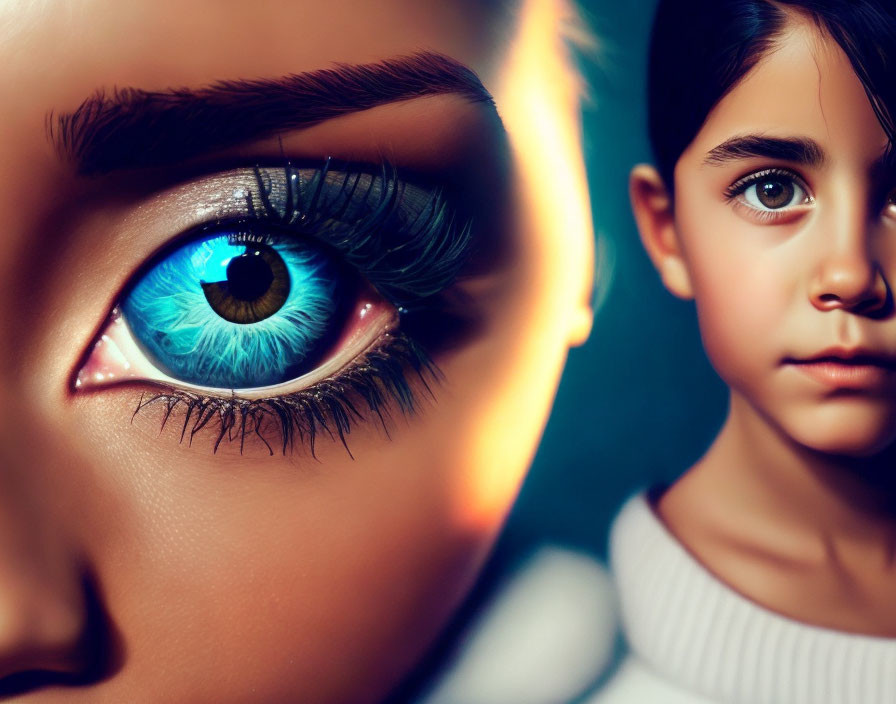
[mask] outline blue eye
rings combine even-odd
[[[471,212],[455,207],[440,187],[404,181],[386,164],[379,169],[347,164],[339,170],[329,158],[321,167],[260,166],[217,173],[176,187],[158,200],[189,207],[192,232],[138,269],[97,334],[73,380],[74,390],[87,393],[106,386],[146,383],[157,388],[141,398],[137,410],[164,403],[163,426],[174,411],[184,410],[180,438],[190,441],[201,429],[216,426],[215,449],[225,440],[256,438],[272,453],[267,437],[277,432],[284,453],[297,438],[308,443],[313,454],[316,435],[321,431],[344,441],[354,423],[372,417],[385,424],[391,403],[407,414],[415,410],[414,378],[426,389],[439,375],[425,348],[439,337],[439,320],[461,325],[449,292],[473,250]],[[165,231],[170,204],[161,209],[149,207],[143,221],[149,231]]]
[[[339,327],[350,282],[333,258],[319,246],[296,239],[221,229],[183,245],[153,265],[135,282],[120,307],[139,345],[157,367],[178,380],[200,386],[224,389],[243,389],[274,385],[296,378],[314,367],[332,340],[333,329]]]

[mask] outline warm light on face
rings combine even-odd
[[[520,313],[520,323],[543,329],[545,334],[531,338],[526,347],[515,352],[514,378],[503,379],[499,388],[515,387],[515,391],[480,400],[489,410],[474,430],[476,437],[471,451],[476,469],[467,479],[468,485],[462,494],[457,509],[463,523],[489,525],[506,510],[509,498],[518,490],[520,476],[511,468],[529,464],[534,447],[519,443],[516,438],[538,433],[553,394],[546,389],[555,385],[566,356],[557,356],[554,335],[562,335],[572,344],[580,344],[589,334],[592,318],[590,269],[581,264],[593,260],[593,229],[582,150],[578,107],[582,90],[581,77],[571,65],[561,28],[565,3],[560,0],[528,0],[522,4],[518,34],[510,50],[503,77],[496,92],[514,156],[517,176],[518,227],[539,233],[515,276],[529,286],[549,293]],[[521,407],[540,408],[542,412],[530,416],[525,424],[506,432]],[[519,384],[520,373],[527,383]]]
[[[0,612],[29,617],[0,625],[0,661],[25,677],[37,698],[52,691],[71,701],[233,701],[380,702],[430,645],[475,580],[535,452],[568,349],[587,332],[592,242],[577,119],[578,85],[559,38],[560,0],[491,3],[408,0],[243,3],[42,0],[3,5],[0,14],[0,212],[5,226],[0,242],[0,318],[19,335],[0,341],[0,409],[17,411],[0,450]],[[277,367],[247,365],[234,377],[218,343],[193,348],[194,334],[211,330],[264,344]],[[278,335],[280,322],[292,314],[309,333],[308,345]],[[47,684],[29,678],[48,664],[66,674]],[[195,254],[208,246],[218,262],[209,271]],[[315,290],[339,310],[321,316]],[[245,362],[246,344],[222,348]],[[49,622],[67,624],[65,633],[41,628]]]

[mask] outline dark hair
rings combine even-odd
[[[836,41],[849,59],[893,148],[896,136],[896,5],[892,0],[718,0],[659,0],[651,38],[648,80],[648,130],[658,169],[668,188],[672,189],[675,163],[700,130],[711,110],[756,64],[772,48],[791,16],[789,9],[811,18],[820,29]]]

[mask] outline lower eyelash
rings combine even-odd
[[[412,415],[420,404],[408,377],[408,371],[416,377],[429,397],[433,396],[430,383],[442,381],[442,373],[423,348],[402,331],[384,334],[382,341],[338,374],[311,387],[277,397],[254,400],[201,395],[172,387],[150,396],[143,395],[132,417],[150,406],[163,405],[162,428],[166,427],[176,413],[184,413],[179,440],[191,444],[196,434],[206,428],[216,432],[213,449],[216,453],[223,441],[239,442],[241,455],[248,436],[258,438],[273,456],[275,448],[266,436],[272,427],[279,433],[281,450],[284,455],[293,448],[295,441],[308,442],[311,454],[315,457],[315,440],[322,432],[334,440],[338,438],[352,459],[346,437],[356,423],[374,416],[388,437],[389,401],[394,401],[403,414]],[[359,410],[358,403],[367,407]]]
[[[732,204],[734,208],[745,214],[755,222],[762,224],[773,224],[782,222],[793,218],[799,213],[804,211],[803,206],[795,206],[777,211],[766,211],[760,210],[738,200],[733,200]]]

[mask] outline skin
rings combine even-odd
[[[667,288],[677,296],[694,299],[707,355],[731,390],[729,417],[706,455],[662,496],[657,513],[690,551],[723,581],[760,604],[798,620],[843,631],[896,636],[892,591],[896,582],[892,447],[896,434],[896,372],[883,363],[870,370],[876,380],[865,385],[849,382],[850,361],[833,362],[833,381],[812,377],[810,359],[827,351],[864,349],[892,361],[896,351],[896,322],[887,298],[896,276],[896,219],[891,178],[872,168],[888,141],[848,60],[836,43],[796,14],[774,48],[710,113],[704,125],[676,164],[674,197],[670,197],[654,169],[640,166],[632,174],[632,199],[643,241]],[[752,157],[707,164],[709,152],[727,140],[744,135],[812,139],[824,150],[824,161],[815,165]],[[806,191],[771,220],[748,205],[746,193],[729,199],[724,192],[742,176],[771,167],[795,171]]]
[[[0,15],[0,209],[5,230],[0,242],[0,397],[0,683],[16,702],[237,701],[367,702],[380,700],[418,658],[468,589],[500,527],[538,442],[568,348],[588,336],[591,238],[577,125],[578,86],[563,58],[555,25],[561,8],[551,1],[523,2],[515,15],[497,13],[478,3],[411,0],[241,3],[84,1],[4,3]],[[212,436],[181,444],[172,427],[161,432],[158,412],[131,415],[148,384],[132,383],[74,393],[72,378],[127,281],[147,258],[180,232],[177,208],[149,208],[176,178],[173,174],[127,175],[104,181],[79,178],[46,139],[45,115],[72,110],[98,89],[129,85],[149,90],[202,86],[221,79],[280,75],[410,54],[420,49],[437,50],[473,68],[493,95],[504,126],[485,108],[451,94],[387,105],[235,148],[227,154],[250,165],[267,157],[389,160],[439,179],[449,172],[494,185],[492,234],[502,253],[458,283],[478,324],[472,332],[433,353],[445,379],[412,417],[393,411],[388,435],[373,422],[356,425],[348,441],[354,460],[339,443],[321,437],[313,459],[306,447],[270,458],[259,444],[211,451]],[[531,141],[535,117],[523,107],[533,97],[541,107],[541,141]],[[545,180],[544,165],[564,176]]]

